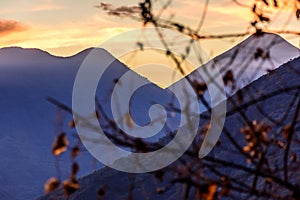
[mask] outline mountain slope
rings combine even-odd
[[[225,126],[231,133],[233,138],[242,146],[246,145],[244,135],[239,132],[246,125],[242,122],[239,113],[233,113],[234,110],[241,108],[245,109],[250,120],[262,121],[267,124],[272,125],[272,129],[269,135],[275,137],[276,131],[292,121],[292,118],[296,108],[296,104],[287,110],[286,104],[293,101],[293,94],[300,90],[300,85],[299,81],[300,73],[300,57],[285,64],[268,74],[263,76],[241,90],[241,92],[244,96],[243,102],[239,104],[237,109],[230,101],[238,102],[239,97],[237,94],[231,97],[228,103],[228,115]],[[71,195],[69,199],[75,200],[84,199],[96,199],[96,195],[98,190],[102,185],[106,185],[106,194],[103,199],[115,199],[117,194],[119,198],[126,199],[129,190],[130,180],[127,173],[119,172],[109,168],[105,168],[78,180],[82,188],[77,192]],[[147,193],[148,199],[178,199],[182,195],[180,186],[172,188],[162,196],[158,196],[156,192],[156,188],[163,186],[167,181],[173,179],[175,175],[170,173],[164,177],[164,183],[153,183],[154,176],[150,174],[135,174],[130,176],[134,178],[134,199],[139,199],[141,194]],[[245,166],[249,165],[245,157],[240,154],[226,136],[223,134],[220,139],[220,145],[215,147],[209,156]],[[244,178],[245,183],[253,181],[253,178],[249,175],[241,175],[243,172],[238,169],[233,170],[228,166],[221,169],[226,175],[236,177],[240,176]],[[255,99],[267,96],[281,89],[287,89],[292,88],[292,90],[284,92],[257,103],[246,105]],[[40,198],[40,200],[45,200],[52,199],[55,195],[63,199],[63,193],[61,188],[59,190]],[[283,152],[278,152],[272,161],[283,164],[279,159],[283,157]],[[270,119],[277,120],[281,119],[285,115],[285,111],[289,113],[284,120],[279,123],[274,125]],[[267,114],[268,113],[270,118],[267,118],[258,111],[258,106],[262,106]],[[297,145],[292,145],[291,152],[299,152]],[[300,136],[299,127],[300,129],[300,122],[298,119],[296,136]],[[119,180],[122,180],[122,186],[127,189],[122,190],[118,189],[120,184]],[[291,174],[291,179],[300,178],[295,174]],[[250,196],[238,196],[242,199],[248,199]],[[201,122],[202,126],[208,122],[205,119]],[[177,163],[175,163],[171,166],[175,167]],[[203,114],[208,116],[208,113]],[[277,191],[280,192],[287,192],[285,191]],[[143,183],[147,183],[145,186]]]
[[[0,182],[5,184],[0,190],[1,195],[0,199],[30,199],[39,196],[43,193],[43,186],[49,177],[57,175],[55,164],[55,160],[51,153],[51,147],[55,136],[61,131],[66,130],[67,124],[71,117],[67,115],[62,128],[56,120],[58,116],[64,119],[65,114],[59,114],[55,106],[46,101],[46,97],[52,97],[67,105],[71,106],[72,94],[72,90],[76,74],[81,64],[90,51],[93,50],[99,54],[100,58],[105,60],[113,58],[110,54],[102,49],[87,49],[74,56],[67,58],[54,57],[42,51],[35,49],[8,48],[0,50],[0,109],[2,113],[0,116],[0,125],[1,129],[0,140],[0,149],[2,159],[0,161]],[[108,115],[111,116],[110,103],[105,98],[115,84],[115,81],[127,72],[133,77],[133,81],[142,78],[138,75],[116,60],[109,68],[101,81],[101,87],[99,87],[97,94],[105,109]],[[83,151],[79,157],[78,162],[83,164],[79,172],[79,176],[85,175],[103,166],[100,162],[95,165],[92,156],[82,147]],[[163,103],[170,100],[162,89],[153,84],[147,85],[147,94],[152,95],[157,97],[148,99],[149,107],[151,99]],[[60,158],[61,175],[63,180],[69,176],[69,170],[71,162],[69,155],[65,154]],[[147,123],[148,117],[140,117],[138,112],[137,117],[141,119],[139,123]],[[71,133],[67,136],[73,141]],[[142,102],[144,98],[138,100]]]
[[[237,89],[242,88],[260,77],[265,74],[269,71],[275,69],[281,65],[291,60],[300,56],[300,50],[289,43],[278,35],[269,33],[262,33],[262,35],[252,35],[231,49],[213,59],[205,65],[212,65],[212,61],[223,76],[227,71],[231,70],[235,78]],[[193,72],[189,75],[195,79],[200,79],[196,72]]]
[[[58,113],[55,106],[46,101],[46,97],[50,96],[70,106],[71,104],[72,90],[76,74],[81,64],[85,58],[92,49],[85,50],[74,56],[66,58],[54,57],[46,52],[37,49],[3,48],[0,52],[0,109],[2,112],[0,116],[0,153],[1,157],[0,164],[0,182],[5,184],[0,189],[0,199],[30,199],[39,196],[43,193],[43,185],[49,177],[56,176],[57,172],[55,166],[55,161],[51,153],[51,148],[55,135],[61,131],[61,126],[54,121]],[[133,106],[132,111],[134,120],[141,125],[149,123],[148,111],[151,105],[155,102],[164,105],[168,104],[172,98],[170,91],[165,91],[153,84],[150,84],[137,91],[133,98]],[[102,81],[103,85],[98,88],[98,97],[107,113],[111,118],[110,101],[105,97],[116,83],[114,82],[127,72],[131,73],[133,80],[141,79],[141,77],[116,60],[107,71]],[[99,162],[95,167],[91,155],[87,152],[83,152],[79,157],[78,161],[82,165],[78,176],[82,176],[90,173],[95,169],[102,167]],[[285,62],[297,55],[298,50],[285,43],[278,49],[283,49],[288,54],[279,62]],[[62,172],[62,179],[68,177],[69,173],[70,160],[68,155],[63,155],[61,164]],[[240,54],[245,56],[249,54],[246,43],[260,44],[255,40],[261,38],[251,38],[251,41],[246,41],[238,46]],[[175,130],[178,128],[177,115],[173,119],[170,117],[173,113],[169,113],[167,124],[171,125],[171,130]],[[217,57],[215,62],[222,62],[235,52],[234,48],[223,55]],[[96,49],[103,60],[112,56],[103,49]],[[164,129],[158,134],[158,138],[164,136],[168,129]],[[276,51],[272,56],[276,58],[281,58],[281,53]],[[231,65],[233,70],[239,66],[239,62],[235,65]],[[198,78],[196,76],[192,73],[189,77]],[[266,35],[268,38],[263,40],[269,41],[268,37],[274,35]],[[224,70],[229,65],[223,64]],[[64,123],[63,129],[68,125]],[[69,116],[65,121],[70,120]],[[262,74],[266,71],[263,69]],[[64,114],[60,117],[64,118]]]

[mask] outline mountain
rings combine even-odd
[[[232,71],[235,78],[236,85],[237,89],[242,88],[263,75],[268,73],[268,71],[275,69],[279,66],[291,60],[300,56],[300,50],[285,40],[280,36],[275,34],[269,33],[263,33],[259,35],[252,35],[231,49],[213,59],[205,65],[210,65],[214,64],[219,70],[223,76],[227,71]],[[193,72],[189,75],[195,79],[199,79],[199,75],[195,72]]]
[[[241,92],[244,96],[243,103],[239,104],[240,108],[245,109],[250,120],[255,120],[274,126],[269,134],[274,139],[278,129],[291,122],[297,105],[294,105],[287,110],[287,104],[294,101],[293,97],[300,89],[299,79],[300,69],[300,56],[261,77],[241,90]],[[86,199],[96,199],[98,190],[105,185],[106,193],[103,199],[127,199],[128,192],[133,179],[134,190],[133,191],[133,199],[140,199],[142,194],[147,194],[148,199],[164,199],[173,200],[181,198],[183,188],[179,185],[171,188],[165,193],[160,196],[156,191],[157,188],[166,186],[168,182],[176,175],[169,172],[164,177],[163,182],[155,181],[155,177],[152,173],[140,174],[129,174],[106,167],[80,179],[79,181],[81,189],[70,196],[69,199],[73,200]],[[245,157],[240,154],[224,133],[220,138],[219,143],[209,155],[215,158],[225,160],[243,166],[249,165]],[[240,129],[245,127],[238,112],[233,113],[236,108],[232,101],[239,102],[239,94],[234,94],[228,102],[228,111],[225,126],[231,132],[232,136],[242,146],[246,145],[244,135],[240,133]],[[229,176],[236,177],[245,177],[243,182],[253,182],[253,175],[245,175],[242,169],[231,169],[229,165],[220,170]],[[250,104],[253,100],[262,97],[267,96],[281,89],[286,89],[291,88],[293,89],[262,101],[258,103]],[[51,200],[54,196],[58,199],[63,199],[64,197],[62,188],[38,199],[41,200]],[[282,163],[279,158],[283,157],[284,152],[280,152],[275,155],[272,161]],[[293,145],[290,152],[299,152],[299,145]],[[259,107],[262,106],[264,111],[269,114],[270,119],[260,112]],[[242,199],[247,199],[250,197],[237,194]],[[176,168],[177,163],[173,163],[169,169]],[[205,118],[201,124],[204,125],[208,122]],[[271,120],[277,120],[281,123],[275,123]],[[298,119],[297,123],[298,131],[300,123]],[[296,135],[295,137],[299,137],[299,130]],[[291,177],[297,177],[293,173]],[[289,114],[284,118],[285,113]],[[203,115],[209,115],[207,112]],[[209,174],[207,176],[214,176]],[[276,137],[281,138],[278,135]]]
[[[0,190],[0,199],[30,199],[40,196],[43,192],[43,186],[49,177],[56,176],[55,158],[51,155],[51,147],[55,136],[61,131],[65,131],[70,117],[60,113],[55,106],[46,101],[46,97],[50,96],[70,106],[72,98],[72,89],[76,74],[81,64],[89,53],[93,50],[97,51],[103,60],[112,59],[112,55],[102,49],[87,49],[71,57],[66,58],[53,56],[46,52],[36,49],[15,48],[0,48],[0,108],[1,112],[0,119],[0,150],[1,154],[0,167],[0,182],[2,186]],[[233,49],[214,59],[216,63],[228,63],[228,56],[237,54],[240,61],[233,65],[219,64],[225,69],[231,69],[236,72],[236,68],[240,69],[240,62],[244,60],[242,55],[247,56],[253,56],[248,52],[256,52],[255,45],[263,49],[267,49],[268,43],[276,38],[280,38],[280,42],[276,51],[270,50],[270,56],[275,58],[277,66],[298,56],[299,50],[283,41],[279,36],[266,34],[261,37],[252,36]],[[165,105],[171,101],[172,97],[171,93],[149,83],[149,84],[136,92],[132,100],[133,104],[132,113],[134,120],[142,126],[150,122],[148,111],[153,102]],[[127,72],[131,74],[134,80],[144,79],[116,60],[109,68],[101,81],[102,85],[97,87],[97,95],[107,114],[111,117],[110,103],[105,96],[122,76]],[[95,167],[93,157],[87,152],[83,151],[78,159],[80,166],[79,176],[84,176],[104,166],[97,162]],[[62,179],[68,177],[70,162],[69,155],[64,154],[60,159],[64,162],[60,162]],[[171,117],[172,113],[168,113],[167,124],[171,126],[171,130],[177,130],[179,123]],[[265,69],[253,65],[250,71],[258,68],[261,75],[265,73]],[[158,134],[160,138],[168,131],[166,126]],[[62,127],[56,120],[60,118],[65,119]],[[194,72],[188,77],[198,78]],[[254,80],[259,77],[254,77],[249,83]]]
[[[180,197],[181,192],[179,187],[170,190],[164,194],[157,194],[156,189],[163,186],[168,183],[166,178],[164,182],[154,178],[153,174],[146,173],[137,175],[133,174],[130,174],[114,170],[110,168],[106,167],[104,169],[98,170],[87,176],[79,180],[82,190],[79,191],[70,196],[68,199],[72,200],[79,199],[87,199],[92,200],[97,199],[97,194],[100,188],[105,188],[105,194],[104,199],[128,199],[128,191],[132,185],[133,186],[132,197],[134,199],[147,199],[151,200],[160,199],[164,199],[168,200],[177,199]],[[52,193],[38,198],[38,200],[47,200],[54,199],[61,200],[66,199],[64,195],[63,190],[60,189],[57,193]],[[171,178],[170,174],[166,174],[165,177]]]
[[[48,96],[56,99],[65,104],[70,106],[72,101],[72,91],[76,74],[81,64],[84,60],[91,50],[96,51],[101,57],[101,59],[106,60],[114,59],[108,52],[102,49],[87,49],[71,57],[66,58],[56,57],[37,49],[5,48],[0,50],[0,109],[2,113],[0,116],[0,125],[1,129],[0,140],[0,149],[1,153],[0,168],[0,182],[5,184],[0,190],[0,199],[31,199],[35,197],[40,196],[43,192],[44,183],[51,177],[57,175],[55,160],[51,153],[51,149],[55,136],[62,131],[66,131],[70,117],[60,113],[57,108],[46,100]],[[114,84],[117,79],[127,72],[132,73],[133,79],[142,79],[142,77],[131,71],[121,63],[117,59],[107,71],[98,95],[104,106],[111,115],[109,103],[104,98]],[[85,175],[103,166],[100,162],[95,162],[91,155],[83,149],[78,159],[78,163],[84,163],[79,172],[79,176]],[[61,177],[63,179],[68,178],[71,161],[68,154],[64,154],[60,159]],[[166,102],[169,99],[164,99],[165,95],[162,89],[153,84],[149,84],[148,89],[148,95],[160,94],[159,98]],[[63,129],[56,120],[60,116],[63,121]],[[72,141],[72,133],[69,133],[68,138]],[[143,122],[149,120],[144,118]]]

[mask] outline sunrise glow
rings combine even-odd
[[[103,42],[113,36],[125,31],[141,28],[142,24],[131,19],[109,16],[103,11],[95,7],[101,2],[93,0],[89,0],[84,3],[78,1],[32,0],[34,1],[16,0],[2,0],[0,3],[0,34],[1,38],[0,43],[0,47],[15,46],[20,46],[26,48],[39,48],[47,51],[54,55],[65,56],[73,55],[86,48],[99,46]],[[210,2],[206,18],[201,31],[205,34],[214,34],[230,32],[238,32],[245,31],[248,26],[248,22],[253,18],[250,9],[241,7],[228,0],[218,0]],[[204,1],[198,1],[192,0],[183,2],[175,1],[170,6],[164,13],[163,16],[167,17],[172,15],[178,21],[193,27],[197,24],[203,9]],[[203,46],[211,56],[215,56],[227,50],[245,38],[239,38],[234,40],[229,39],[204,41]],[[284,36],[290,42],[295,46],[299,46],[299,40],[294,37]],[[124,1],[115,0],[108,2],[117,7],[123,5]],[[125,3],[127,5],[136,5],[140,1],[133,0]],[[286,26],[295,27],[299,22],[293,20]],[[284,9],[281,14],[283,22],[286,18]],[[279,23],[271,26],[280,29]]]

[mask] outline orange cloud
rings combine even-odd
[[[22,23],[17,21],[11,20],[0,20],[0,36],[4,36],[15,32],[20,32],[28,29],[28,27]]]
[[[42,11],[47,11],[56,10],[60,10],[64,9],[64,7],[59,5],[43,4],[45,5],[39,5],[32,8],[31,11],[35,12]]]

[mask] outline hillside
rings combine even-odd
[[[300,57],[287,63],[263,76],[241,90],[243,97],[243,102],[238,103],[238,108],[230,102],[239,102],[240,97],[237,93],[228,100],[228,116],[226,121],[225,128],[230,131],[231,135],[239,145],[244,146],[245,142],[244,136],[240,131],[245,125],[240,116],[236,110],[243,109],[250,120],[256,120],[272,126],[272,129],[268,137],[275,139],[280,139],[282,135],[278,135],[278,131],[291,121],[297,105],[291,106],[287,111],[287,105],[294,101],[293,96],[300,88],[299,82],[300,70]],[[134,177],[134,182],[133,199],[139,199],[141,195],[147,193],[148,199],[177,199],[181,197],[183,188],[179,186],[171,188],[168,192],[159,197],[156,191],[157,188],[165,186],[167,181],[177,177],[174,172],[164,176],[164,182],[154,184],[152,180],[155,180],[154,175],[150,174],[142,174],[132,175],[114,170],[109,168],[106,168],[80,179],[81,189],[68,198],[73,200],[86,199],[96,199],[96,195],[98,190],[101,186],[106,185],[106,194],[103,199],[127,199],[128,189],[131,182],[128,177]],[[219,144],[208,156],[212,158],[220,159],[247,167],[252,167],[247,161],[245,157],[240,154],[226,135],[223,132]],[[245,172],[241,169],[233,168],[229,166],[219,169],[229,177],[240,177],[239,180],[248,183],[253,181],[253,176]],[[281,159],[284,152],[280,151],[273,156],[273,150],[268,151],[272,156],[272,166],[276,167],[283,164]],[[271,98],[257,102],[251,103],[258,98],[263,98],[280,90],[286,90],[286,92],[275,95]],[[40,200],[45,200],[52,199],[57,193],[56,192],[40,198]],[[299,153],[299,148],[295,142],[290,152]],[[292,181],[299,180],[299,174],[290,174]],[[300,124],[298,119],[296,127],[297,130],[295,138],[299,138],[299,133]],[[58,190],[58,196],[63,199],[63,195],[62,190]],[[262,107],[264,112],[268,114],[269,119],[261,112],[260,107]],[[247,197],[237,193],[241,199],[247,199]],[[214,177],[210,172],[206,172],[207,177]],[[205,125],[208,120],[203,120],[200,124]],[[197,162],[201,163],[201,160],[191,162],[195,166]],[[122,180],[122,190],[118,189],[120,185],[120,180]],[[174,167],[179,163],[174,163],[170,168]],[[287,191],[276,191],[284,194]],[[202,115],[208,117],[208,112]],[[274,120],[279,122],[274,124]],[[188,155],[183,156],[188,158]],[[262,180],[259,180],[262,185]]]
[[[67,105],[71,106],[73,85],[77,71],[85,58],[92,49],[85,50],[74,56],[65,58],[55,57],[46,52],[37,49],[3,48],[0,52],[0,109],[2,113],[0,117],[1,132],[0,137],[0,182],[5,184],[0,189],[0,199],[31,199],[43,194],[43,186],[49,177],[56,176],[55,160],[51,152],[51,148],[55,135],[66,129],[70,116],[60,113],[55,106],[46,101],[46,97],[52,97]],[[137,91],[132,101],[135,106],[132,109],[134,119],[139,125],[147,124],[150,120],[148,114],[149,107],[155,102],[164,105],[171,101],[172,95],[153,84],[149,84],[141,90]],[[117,80],[125,73],[130,70],[121,63],[116,60],[106,73],[102,86],[98,88],[98,96],[108,115],[111,116],[110,103],[106,97]],[[299,50],[283,41],[277,50],[271,54],[278,66],[297,56]],[[95,163],[91,155],[83,149],[78,161],[81,165],[79,177],[84,176],[104,166],[100,162]],[[238,45],[239,55],[249,56],[249,50],[247,43],[258,45],[263,49],[273,37],[278,38],[278,36],[266,34],[262,39],[253,37]],[[63,155],[60,159],[62,179],[68,177],[70,162],[69,155]],[[223,62],[237,51],[235,47],[217,58],[215,62],[224,58]],[[174,119],[169,117],[167,123],[171,125],[171,130],[178,129],[177,114]],[[113,56],[102,49],[96,49],[103,60]],[[131,71],[129,72],[133,77],[133,82],[142,77]],[[276,114],[281,114],[277,111],[271,105],[267,104],[268,109]],[[270,77],[270,85],[263,84],[266,90],[275,84]],[[162,137],[170,129],[163,129],[157,136]],[[64,120],[62,126],[55,120],[60,117]],[[260,75],[265,74],[265,68],[255,67],[260,70]],[[234,69],[241,63],[230,65]],[[223,67],[230,66],[224,63]],[[249,83],[257,78],[255,76]],[[284,109],[283,105],[279,106]]]

